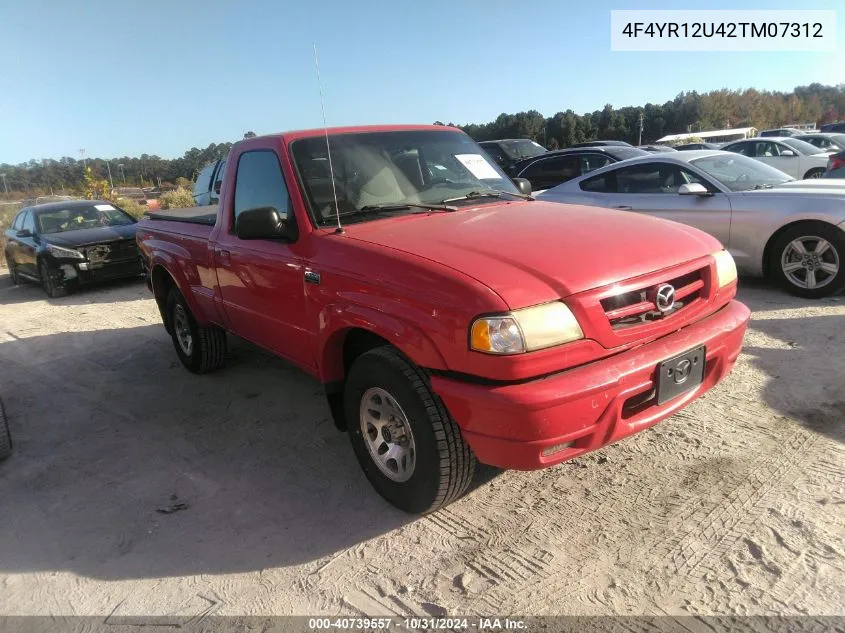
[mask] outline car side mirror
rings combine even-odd
[[[790,150],[785,150],[781,152],[780,156],[785,157],[796,157],[797,155],[794,151]]]
[[[687,184],[682,184],[678,189],[678,195],[686,195],[707,196],[711,195],[707,188],[699,183],[691,183]]]
[[[517,188],[522,194],[527,195],[531,195],[532,191],[532,186],[529,180],[522,178],[514,178],[513,181]]]
[[[292,215],[289,218],[281,215],[275,207],[261,207],[242,211],[236,218],[235,230],[239,239],[249,240],[254,239],[265,239],[286,240],[294,243],[298,238],[298,229]]]
[[[32,237],[32,232],[28,229],[21,229],[16,232],[16,237],[21,238]]]

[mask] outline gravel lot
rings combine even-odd
[[[5,273],[0,277],[0,385],[16,443],[14,457],[0,466],[0,614],[178,615],[353,614],[844,614],[845,598],[845,296],[813,303],[794,299],[762,283],[743,280],[741,298],[755,311],[742,357],[728,380],[682,413],[634,438],[547,471],[528,473],[483,470],[471,494],[432,517],[414,518],[391,508],[372,491],[357,466],[346,436],[335,431],[317,382],[248,344],[231,339],[231,359],[221,372],[198,378],[180,366],[145,285],[139,282],[112,285],[50,301],[34,286],[12,287]]]

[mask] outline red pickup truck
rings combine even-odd
[[[469,486],[477,461],[509,469],[543,469],[641,431],[680,410],[727,375],[739,355],[750,311],[735,298],[737,281],[733,259],[715,239],[691,227],[631,213],[534,201],[527,181],[511,181],[477,144],[460,130],[441,126],[386,126],[290,132],[240,141],[231,149],[218,208],[155,213],[140,223],[137,238],[149,271],[149,283],[180,360],[191,372],[210,372],[223,362],[228,331],[293,363],[322,382],[336,426],[348,431],[356,456],[373,487],[391,503],[409,512],[429,512],[459,497]]]

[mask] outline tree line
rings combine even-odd
[[[845,118],[845,84],[830,86],[815,83],[789,92],[760,91],[752,88],[740,91],[718,90],[705,93],[685,92],[664,103],[614,108],[608,104],[603,109],[580,115],[569,109],[547,117],[534,110],[512,114],[502,114],[490,123],[457,125],[477,141],[505,138],[529,138],[551,149],[595,139],[617,139],[636,144],[653,142],[667,134],[740,127],[768,128],[793,123],[811,122],[819,125]],[[148,186],[176,182],[181,179],[193,180],[204,165],[227,155],[233,143],[210,144],[206,149],[191,148],[181,158],[167,159],[145,154],[135,157],[77,159],[71,158],[32,160],[18,165],[0,164],[0,174],[5,174],[5,186],[10,192],[47,193],[79,192],[85,188],[84,167],[90,166],[96,178],[107,179],[110,170],[113,185]],[[4,182],[0,180],[0,194],[4,193]],[[255,136],[254,132],[248,132],[245,137]]]
[[[644,106],[615,108],[608,104],[603,109],[580,115],[570,109],[546,118],[535,110],[513,114],[501,114],[491,123],[458,125],[476,141],[510,138],[529,138],[551,149],[595,139],[623,140],[635,145],[640,144],[640,121],[642,121],[642,144],[652,143],[665,135],[727,128],[750,127],[761,129],[779,127],[786,124],[813,123],[820,125],[845,118],[845,84],[830,86],[815,83],[808,86],[798,87],[790,92],[773,92],[750,89],[735,91],[724,89],[706,93],[684,92],[661,105],[649,103]]]

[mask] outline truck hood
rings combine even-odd
[[[448,213],[438,212],[347,226],[347,237],[398,250],[434,261],[470,276],[492,289],[513,309],[539,304],[662,269],[712,253],[722,248],[718,240],[698,230],[673,222],[636,214],[585,206],[550,203],[537,200],[489,204]]]

